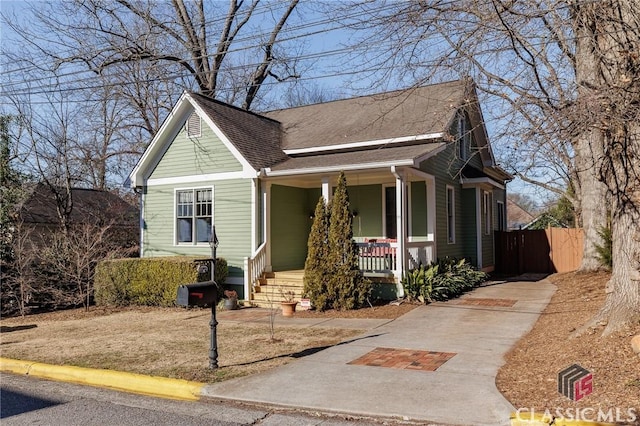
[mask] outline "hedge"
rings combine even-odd
[[[94,282],[94,297],[96,305],[124,306],[133,305],[162,306],[174,306],[178,287],[183,284],[206,281],[210,279],[209,272],[198,274],[198,267],[202,262],[190,257],[162,257],[156,258],[122,259],[108,260],[100,262],[97,267]],[[228,268],[226,260],[219,257],[216,262],[216,280],[219,284],[223,284],[228,274]]]

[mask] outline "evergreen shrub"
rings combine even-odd
[[[121,306],[136,305],[159,306],[174,306],[179,285],[210,280],[210,273],[198,274],[198,264],[193,257],[162,257],[160,258],[120,259],[103,261],[98,264],[94,281],[95,301],[96,305],[110,305]],[[216,262],[216,280],[219,284],[223,284],[228,274],[228,266],[226,260],[219,257]]]

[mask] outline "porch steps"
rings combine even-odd
[[[302,297],[304,270],[296,270],[294,271],[286,271],[271,273],[265,273],[254,286],[254,290],[251,295],[250,303],[255,306],[265,308],[278,307],[283,298],[282,294],[291,291],[294,293],[294,299],[299,302]]]

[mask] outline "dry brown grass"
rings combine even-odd
[[[633,353],[630,344],[631,336],[640,333],[640,325],[631,326],[622,331],[606,337],[602,336],[603,327],[594,328],[578,337],[572,337],[573,333],[589,320],[603,304],[605,296],[604,288],[609,277],[609,273],[592,273],[588,274],[566,273],[551,276],[549,280],[557,286],[557,290],[551,301],[529,334],[523,337],[506,357],[506,364],[500,370],[496,381],[499,389],[515,407],[534,408],[538,411],[559,408],[590,408],[606,410],[620,408],[624,414],[630,407],[640,411],[640,357]],[[557,373],[575,362],[593,373],[593,393],[577,402],[570,400],[557,392]]]
[[[284,364],[295,358],[334,344],[358,334],[362,330],[276,326],[274,340],[271,336],[268,323],[231,323],[221,320],[217,330],[220,368],[214,371],[208,370],[210,331],[210,310],[186,310],[178,308],[150,308],[108,309],[95,308],[88,312],[74,310],[2,320],[1,344],[3,357],[63,365],[108,369],[207,382],[215,382],[256,373]]]

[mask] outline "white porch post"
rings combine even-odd
[[[263,240],[266,244],[265,249],[266,264],[265,271],[270,272],[272,271],[271,254],[271,223],[270,219],[271,211],[271,182],[264,182],[262,189],[263,217]]]
[[[259,208],[258,208],[260,204],[258,196],[258,190],[259,178],[252,178],[251,195],[251,253],[255,252],[257,247],[258,241],[257,242],[260,222],[259,212]]]
[[[396,260],[397,264],[395,273],[397,284],[397,297],[404,297],[404,290],[401,283],[402,276],[406,268],[405,262],[406,256],[407,224],[406,197],[406,184],[404,180],[404,176],[396,170],[395,166],[391,166],[391,170],[396,179],[396,217],[397,233],[396,231],[398,246],[396,256]]]
[[[427,199],[427,240],[432,242],[431,259],[428,261],[435,261],[437,258],[437,250],[435,234],[436,230],[436,196],[435,179],[432,175],[430,178],[425,180],[427,193],[426,195]]]
[[[331,188],[330,181],[329,177],[323,177],[322,180],[322,195],[324,198],[326,205],[327,203],[327,206],[331,199]]]

